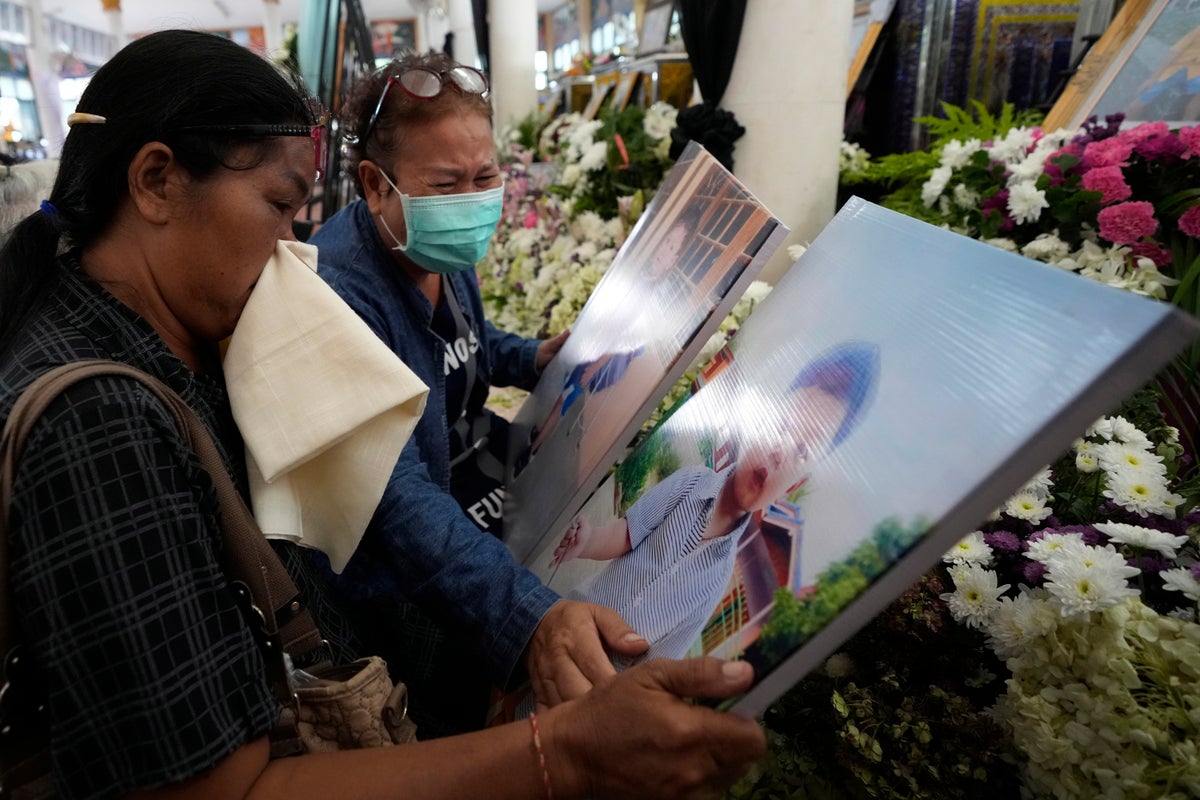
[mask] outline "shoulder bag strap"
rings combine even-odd
[[[42,375],[29,386],[15,404],[6,423],[0,448],[0,575],[7,572],[7,529],[12,490],[12,477],[24,442],[35,421],[57,395],[79,380],[100,375],[119,375],[136,379],[152,390],[172,413],[180,430],[210,475],[217,492],[225,555],[225,571],[231,581],[243,583],[249,590],[250,600],[262,619],[263,646],[300,655],[312,651],[323,642],[307,610],[302,609],[297,588],[264,537],[229,476],[211,435],[197,415],[174,391],[154,377],[131,366],[112,361],[94,360],[65,364]],[[0,655],[11,646],[11,627],[7,591],[0,591]]]

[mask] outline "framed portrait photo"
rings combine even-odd
[[[675,8],[673,0],[669,0],[655,5],[648,5],[641,25],[637,53],[638,57],[661,52],[666,50],[672,20]]]
[[[1127,0],[1104,34],[1088,53],[1047,117],[1044,127],[1048,130],[1079,127],[1088,117],[1125,114],[1124,128],[1141,122],[1163,120],[1175,126],[1195,123],[1200,117],[1200,3],[1195,0]]]

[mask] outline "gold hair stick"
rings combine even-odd
[[[107,120],[104,116],[94,114],[78,112],[74,112],[67,116],[67,123],[69,127],[79,124],[105,124]]]

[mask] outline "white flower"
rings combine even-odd
[[[978,530],[969,534],[943,555],[943,561],[953,564],[977,564],[981,566],[986,566],[990,564],[993,558],[992,548],[984,541],[983,533]]]
[[[1163,478],[1146,472],[1112,470],[1108,472],[1107,486],[1101,493],[1127,510],[1144,517],[1152,513],[1159,513],[1174,517],[1174,508],[1179,502],[1166,489]]]
[[[956,169],[963,167],[968,163],[973,155],[981,149],[981,142],[977,139],[971,139],[967,141],[953,140],[946,143],[942,150],[940,162],[941,166]]]
[[[798,260],[804,253],[807,249],[807,246],[802,244],[794,244],[788,246],[787,249],[788,257],[794,261]]]
[[[1102,417],[1091,425],[1085,432],[1085,437],[1098,436],[1105,439],[1112,439],[1113,418],[1107,417]]]
[[[587,172],[602,168],[606,164],[608,152],[608,143],[604,141],[600,141],[592,144],[583,155],[579,162],[579,166],[583,171]]]
[[[1029,592],[1021,591],[1013,598],[1001,598],[987,623],[987,632],[1002,659],[1016,652],[1032,638],[1047,634],[1055,628],[1058,612],[1050,607],[1046,600]]]
[[[643,119],[643,129],[649,136],[659,139],[666,139],[676,124],[677,108],[668,103],[660,101],[654,103],[647,110]]]
[[[1193,577],[1189,568],[1185,567],[1174,568],[1160,573],[1165,589],[1182,592],[1185,596],[1194,601],[1200,602],[1200,581]]]
[[[827,659],[824,665],[823,670],[827,676],[836,679],[850,674],[854,669],[854,662],[847,654],[838,652],[834,654]]]
[[[954,202],[961,208],[971,210],[978,208],[981,198],[979,193],[960,183],[955,185],[953,191]]]
[[[1118,473],[1144,474],[1165,477],[1166,469],[1162,458],[1142,445],[1130,444],[1114,440],[1098,446],[1095,451],[1102,467],[1111,474]]]
[[[1075,466],[1078,471],[1082,473],[1092,473],[1098,471],[1100,468],[1098,456],[1091,452],[1079,452],[1076,456]]]
[[[1049,206],[1044,191],[1037,189],[1034,183],[1030,181],[1024,181],[1016,184],[1011,188],[1007,203],[1007,207],[1015,222],[1019,224],[1036,221],[1040,217],[1041,211]]]
[[[1122,442],[1148,448],[1152,445],[1149,438],[1139,429],[1120,415],[1111,419],[1112,437]]]
[[[940,595],[941,599],[946,602],[953,617],[958,621],[972,627],[981,628],[987,618],[999,605],[999,597],[1010,585],[997,586],[997,573],[974,564],[963,564],[951,568],[950,572],[955,582],[956,588],[954,592]]]
[[[1085,546],[1081,534],[1072,532],[1073,533],[1056,533],[1044,534],[1038,540],[1029,541],[1027,557],[1033,560],[1043,563],[1061,551],[1072,551]]]
[[[1139,573],[1138,569],[1127,565],[1123,557],[1113,549],[1085,546],[1081,549],[1060,551],[1047,560],[1046,590],[1061,604],[1063,617],[1094,611],[1116,604],[1126,597],[1137,597],[1140,591],[1128,586],[1128,579]]]
[[[1155,529],[1121,523],[1107,522],[1093,525],[1097,530],[1107,535],[1110,540],[1145,549],[1155,550],[1167,558],[1175,558],[1178,548],[1188,541],[1187,535],[1174,535]]]
[[[1044,165],[1046,154],[1035,151],[1009,168],[1009,176],[1006,184],[1011,187],[1019,183],[1036,181],[1044,171]]]
[[[1057,231],[1041,234],[1024,246],[1020,252],[1027,257],[1047,263],[1055,263],[1065,258],[1069,252],[1069,245],[1058,237]]]
[[[1004,138],[992,145],[988,150],[989,159],[1008,165],[1015,164],[1025,159],[1034,142],[1032,130],[1018,126],[1008,131]]]
[[[1043,498],[1047,498],[1053,485],[1052,474],[1049,466],[1044,467],[1028,481],[1021,491],[1032,494]]]
[[[982,241],[986,244],[1009,252],[1018,253],[1018,247],[1014,240],[1004,237],[996,237],[998,238],[983,239]]]
[[[563,168],[561,176],[561,182],[564,186],[569,188],[575,186],[583,175],[583,171],[577,163],[570,163]]]
[[[1053,509],[1046,506],[1046,498],[1022,490],[1005,502],[1004,510],[1008,515],[1018,519],[1039,523],[1047,518],[1053,513]]]
[[[945,188],[951,176],[952,171],[950,167],[942,166],[933,170],[929,178],[922,188],[922,201],[926,207],[932,207],[938,199]]]

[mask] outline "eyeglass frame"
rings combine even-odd
[[[275,137],[296,137],[305,136],[313,140],[316,180],[321,180],[325,175],[328,156],[329,138],[326,119],[311,125],[295,124],[244,123],[199,125],[185,126],[173,129],[177,133],[223,133],[248,136]]]
[[[364,146],[374,129],[384,105],[387,96],[393,84],[398,84],[405,93],[417,100],[434,100],[444,92],[447,83],[446,76],[451,76],[451,84],[461,93],[477,94],[486,99],[490,90],[490,85],[485,74],[477,69],[463,65],[457,65],[448,69],[439,71],[430,67],[422,66],[409,67],[397,74],[388,76],[378,101],[368,120],[363,133],[358,139]],[[416,94],[403,83],[403,77],[410,72],[426,72],[439,78],[439,91],[429,96]],[[473,92],[463,87],[457,80],[453,79],[453,73],[458,70],[464,70],[477,74],[482,81],[484,88],[478,92]]]

